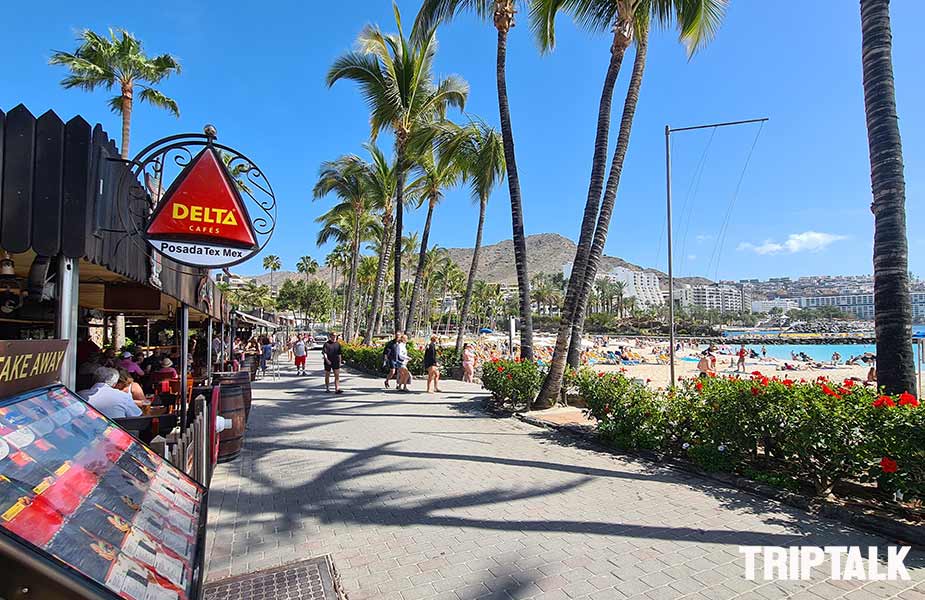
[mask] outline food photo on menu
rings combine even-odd
[[[0,408],[0,527],[112,590],[119,597],[135,600],[186,599],[191,595],[203,496],[203,490],[173,466],[65,390],[57,387]]]

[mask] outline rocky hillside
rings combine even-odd
[[[559,234],[548,233],[527,236],[528,269],[531,276],[538,273],[553,274],[562,272],[563,265],[573,262],[577,246],[575,242]],[[513,244],[510,239],[495,244],[482,247],[478,275],[479,279],[493,283],[516,284]],[[616,267],[624,267],[636,270],[643,270],[657,274],[666,286],[667,275],[655,269],[641,267],[619,258],[604,255],[598,272],[604,273]],[[451,258],[467,273],[471,262],[472,248],[449,248],[448,252]],[[277,271],[273,277],[274,285],[278,287],[286,279],[302,277],[299,273],[288,271]],[[678,278],[675,282],[696,285],[711,282],[705,278],[695,277],[691,278]],[[330,282],[331,274],[328,268],[322,267],[314,277]],[[270,274],[256,276],[257,281],[262,284],[270,284]]]

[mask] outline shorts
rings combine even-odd
[[[390,361],[389,365],[391,369],[396,370],[396,371],[401,368],[401,362],[397,360],[392,360],[394,361]]]
[[[307,356],[304,355],[300,356],[295,356],[294,359],[294,364],[296,368],[300,367],[304,368],[306,361],[306,357]]]
[[[341,361],[336,362],[332,363],[324,362],[324,371],[329,372],[333,370],[340,370],[341,366]]]

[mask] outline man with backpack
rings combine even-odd
[[[385,388],[389,388],[389,380],[394,377],[398,382],[398,377],[397,373],[398,367],[398,359],[397,352],[398,344],[404,332],[395,332],[395,337],[386,344],[383,351],[383,366],[387,372],[384,384]]]

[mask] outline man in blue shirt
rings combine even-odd
[[[119,381],[119,374],[117,370],[107,367],[98,367],[94,373],[96,382],[91,388],[78,392],[90,405],[107,417],[112,418],[136,417],[142,414],[141,410],[134,402],[129,393],[117,390],[113,386]]]

